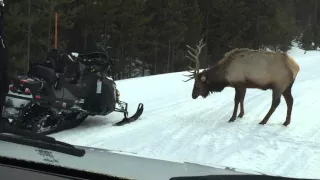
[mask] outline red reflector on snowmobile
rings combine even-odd
[[[41,99],[40,95],[36,95],[35,98],[36,99]]]
[[[8,88],[12,91],[15,89],[13,88],[15,87],[11,86]]]
[[[21,80],[20,83],[23,84],[28,82],[28,80]]]
[[[31,93],[30,89],[26,88],[28,89],[25,89],[25,93],[26,95],[30,95]]]

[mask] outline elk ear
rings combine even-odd
[[[205,78],[207,77],[203,75],[201,78],[201,81],[205,82],[207,79]]]

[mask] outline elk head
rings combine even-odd
[[[199,60],[199,56],[203,47],[206,45],[204,44],[203,43],[203,39],[201,39],[198,44],[196,49],[193,48],[188,45],[187,44],[187,48],[190,50],[187,50],[188,55],[186,57],[196,64],[196,66],[194,69],[190,67],[189,67],[192,72],[188,71],[192,74],[188,75],[184,75],[189,77],[189,79],[184,81],[185,82],[186,82],[192,79],[195,79],[194,85],[192,93],[192,98],[195,99],[200,95],[205,98],[206,97],[208,96],[209,92],[209,88],[207,84],[207,79],[205,71],[203,71],[199,73],[200,64]]]

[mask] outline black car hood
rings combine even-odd
[[[148,180],[168,180],[173,177],[184,176],[194,176],[217,175],[250,175],[248,174],[262,175],[259,173],[225,167],[211,167],[193,163],[183,162],[177,162],[154,159],[132,155],[101,149],[80,146],[76,146],[86,150],[86,154],[82,157],[78,157],[52,151],[6,142],[0,141],[0,156],[10,158],[18,159],[63,167],[102,174],[131,179]]]

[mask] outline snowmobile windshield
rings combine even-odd
[[[79,157],[81,157],[85,155],[85,150],[83,149],[76,148],[76,147],[70,144],[59,141],[51,137],[34,133],[17,129],[12,128],[2,121],[0,126],[1,126],[0,140],[3,141],[29,146],[45,149],[54,151]]]
[[[106,59],[108,58],[106,54],[101,52],[91,52],[93,53],[79,54],[78,57],[83,58],[89,59],[96,58],[101,58]]]
[[[80,54],[79,53],[78,58],[82,59],[91,60],[84,63],[87,65],[94,64],[105,65],[109,65],[113,66],[114,65],[112,60],[109,58],[107,54],[100,52],[91,52],[93,53]]]

